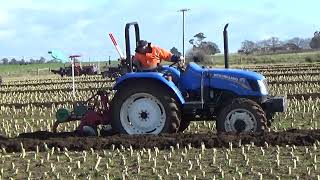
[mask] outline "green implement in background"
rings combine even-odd
[[[62,63],[66,63],[69,62],[69,58],[62,53],[61,51],[57,50],[53,50],[48,52],[48,53],[51,54],[51,55],[53,58],[58,60],[62,62]]]

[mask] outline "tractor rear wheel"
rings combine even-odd
[[[234,132],[238,133],[243,132],[260,132],[266,129],[266,123],[267,121],[265,113],[259,104],[249,99],[241,98],[237,98],[232,101],[229,105],[222,109],[218,116],[217,121],[217,132]]]
[[[114,130],[120,133],[127,134],[149,134],[172,133],[178,132],[181,120],[180,105],[171,94],[172,94],[167,88],[156,82],[145,80],[141,81],[139,80],[131,83],[128,83],[120,88],[116,93],[112,101],[112,118],[111,125]]]

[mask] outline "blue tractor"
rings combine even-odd
[[[275,97],[269,96],[268,89],[267,80],[263,75],[250,71],[234,69],[229,69],[228,60],[228,49],[227,24],[224,29],[224,45],[225,65],[224,69],[201,67],[194,62],[189,63],[186,67],[178,63],[160,67],[156,70],[151,72],[144,72],[135,67],[131,56],[129,30],[131,26],[134,26],[136,43],[140,40],[139,25],[135,22],[126,24],[125,30],[126,50],[126,59],[122,59],[121,64],[122,75],[117,79],[113,89],[116,91],[110,103],[109,92],[100,90],[90,98],[83,104],[76,104],[71,112],[66,109],[62,108],[57,111],[56,116],[57,120],[54,124],[53,131],[56,132],[59,124],[71,121],[82,121],[76,131],[81,135],[97,135],[97,125],[112,125],[111,134],[115,133],[132,134],[153,134],[182,132],[188,127],[191,121],[200,121],[207,120],[216,121],[216,127],[218,132],[261,132],[272,124],[273,117],[276,112],[284,112],[287,107],[287,101],[285,96]],[[104,129],[106,134],[110,134],[109,130]]]
[[[136,22],[126,24],[125,30],[126,50],[126,59],[127,73],[118,78],[113,88],[116,92],[111,103],[111,122],[112,129],[120,133],[127,134],[149,134],[172,133],[180,132],[186,129],[191,121],[200,121],[207,120],[216,121],[216,127],[218,132],[258,132],[262,131],[271,125],[275,112],[285,112],[287,105],[287,101],[285,96],[275,97],[270,96],[268,90],[267,80],[263,75],[251,71],[235,69],[229,69],[228,60],[228,43],[227,30],[228,24],[224,29],[224,44],[225,68],[208,68],[202,67],[193,62],[190,63],[185,67],[175,64],[167,66],[162,66],[159,71],[151,72],[140,72],[133,65],[130,49],[130,44],[129,29],[133,26],[135,30],[135,39],[137,43],[140,39],[139,27]]]

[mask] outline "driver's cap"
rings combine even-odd
[[[138,49],[148,45],[150,43],[148,41],[144,40],[139,40],[137,43],[136,47],[136,51],[137,53]]]

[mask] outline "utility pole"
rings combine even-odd
[[[186,9],[181,9],[177,12],[182,12],[183,20],[183,21],[182,25],[183,23],[182,27],[183,25],[182,29],[183,33],[182,31],[183,41],[182,45],[183,47],[183,57],[185,57],[185,12],[189,11],[191,9],[184,8]]]

